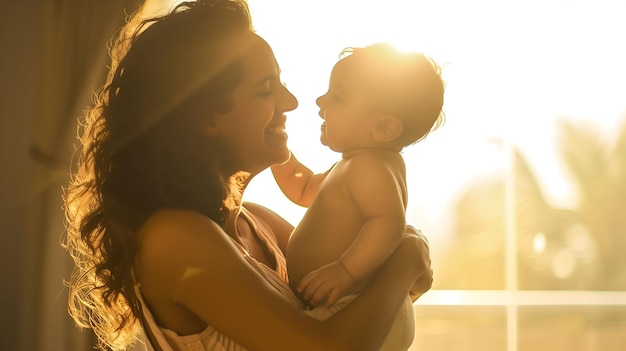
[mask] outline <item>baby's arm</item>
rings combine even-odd
[[[358,235],[351,245],[338,260],[322,267],[310,273],[299,283],[298,290],[302,292],[305,299],[309,300],[313,306],[326,300],[326,305],[330,306],[335,303],[337,299],[347,292],[354,283],[366,277],[376,270],[391,254],[401,239],[405,230],[405,207],[403,197],[403,186],[397,178],[395,172],[373,157],[363,157],[351,160],[350,168],[345,175],[345,185],[364,219],[363,225]]]
[[[292,153],[290,159],[285,163],[272,166],[271,169],[274,177],[281,190],[289,200],[303,207],[309,207],[319,187],[329,171],[319,174],[315,174],[308,168],[298,161]]]

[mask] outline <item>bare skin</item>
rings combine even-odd
[[[349,306],[323,323],[305,316],[297,306],[286,303],[285,298],[272,288],[241,256],[231,235],[207,218],[195,212],[172,210],[164,210],[153,215],[140,232],[139,249],[135,265],[136,274],[142,285],[142,291],[159,324],[182,335],[200,332],[209,324],[242,345],[254,350],[280,350],[284,349],[313,350],[376,350],[384,339],[399,307],[406,298],[406,293],[411,287],[426,291],[432,282],[427,261],[403,269],[407,262],[415,262],[414,255],[423,255],[427,249],[423,240],[413,235],[407,235],[369,287]],[[278,217],[263,209],[250,206],[250,210],[261,217],[281,221]],[[240,228],[240,240],[256,241],[253,232]],[[249,248],[253,256],[264,257],[263,247],[254,245]],[[359,330],[367,330],[358,341],[351,337]],[[277,239],[289,232],[276,230]],[[414,277],[424,275],[418,284]],[[279,331],[281,338],[270,337]],[[278,226],[290,229],[285,222]],[[245,311],[246,319],[237,311]]]
[[[287,252],[288,271],[292,288],[302,293],[302,298],[314,305],[324,302],[331,305],[356,282],[366,278],[380,266],[393,251],[400,240],[405,229],[405,212],[407,199],[404,162],[397,152],[381,149],[359,149],[344,153],[342,160],[327,174],[308,210],[292,235]],[[315,272],[307,277],[310,272],[317,271],[322,266],[322,270],[335,271],[337,275],[345,275],[337,279],[346,283],[338,288],[326,286],[321,282],[318,286],[308,285],[316,276]],[[327,295],[329,301],[323,301]]]
[[[406,171],[398,138],[401,134],[403,126],[398,117],[384,113],[371,96],[379,96],[376,85],[366,78],[371,74],[356,60],[350,57],[338,61],[332,71],[327,93],[317,99],[321,117],[324,121],[321,128],[321,143],[342,154],[342,159],[326,173],[315,174],[292,156],[285,164],[272,166],[272,172],[283,193],[294,202],[309,208],[292,235],[288,248],[287,263],[291,287],[305,303],[314,306],[322,304],[330,307],[342,296],[350,292],[356,283],[368,279],[390,255],[399,243],[406,228],[405,215],[407,204]],[[386,95],[393,96],[395,92],[385,91]]]
[[[195,334],[210,326],[242,346],[252,350],[377,350],[383,342],[395,318],[395,313],[403,303],[409,290],[426,292],[432,284],[428,247],[424,239],[415,235],[407,235],[369,286],[351,305],[324,322],[306,316],[301,308],[276,290],[243,258],[239,246],[243,247],[258,261],[275,269],[275,259],[268,254],[268,249],[240,214],[241,206],[231,209],[223,227],[198,212],[163,209],[153,214],[140,229],[137,239],[138,247],[134,267],[136,277],[141,283],[142,295],[159,325],[182,335]],[[233,108],[226,115],[216,117],[215,125],[206,133],[237,141],[232,169],[224,169],[225,177],[235,170],[244,170],[250,173],[250,179],[273,163],[284,162],[289,155],[285,137],[281,132],[284,127],[284,112],[295,108],[298,102],[279,81],[279,70],[269,46],[260,38],[252,36],[254,45],[242,63],[250,73],[233,93]],[[293,227],[277,215],[262,206],[245,204],[245,208],[254,216],[267,223],[284,254]],[[241,193],[235,202],[241,204]],[[248,128],[239,128],[244,122]]]

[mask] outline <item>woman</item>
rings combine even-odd
[[[70,284],[70,313],[79,325],[94,328],[102,346],[123,351],[135,340],[141,322],[163,348],[178,350],[376,350],[383,341],[408,291],[418,296],[430,288],[432,281],[427,245],[421,236],[407,235],[368,289],[348,307],[323,323],[306,316],[287,284],[284,253],[292,226],[263,206],[242,203],[243,191],[251,178],[271,165],[283,162],[289,157],[284,130],[286,112],[297,108],[297,99],[280,83],[280,71],[269,45],[252,31],[248,9],[244,1],[209,0],[183,3],[166,16],[143,23],[130,39],[117,38],[110,75],[95,107],[87,115],[81,137],[82,147],[77,169],[65,194],[68,236],[66,245],[77,265]]]

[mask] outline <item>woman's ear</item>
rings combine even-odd
[[[204,135],[214,138],[217,134],[219,129],[218,124],[216,120],[219,117],[213,116],[211,116],[211,117],[207,119],[205,124],[203,128]]]
[[[211,138],[215,138],[217,134],[218,129],[216,125],[214,124],[209,124],[204,127],[203,134]]]
[[[388,114],[383,114],[378,116],[377,117],[374,133],[373,134],[374,140],[381,142],[389,142],[394,140],[402,134],[403,128],[402,122],[395,116]]]

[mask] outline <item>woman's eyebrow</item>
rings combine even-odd
[[[269,74],[258,80],[254,85],[254,87],[262,86],[264,84],[269,81],[275,80],[279,79],[279,74]]]
[[[258,82],[254,84],[254,87],[258,87],[263,85],[264,84],[268,81],[276,80],[280,80],[280,76],[282,72],[281,67],[276,64],[275,68],[276,70],[274,74],[274,72],[270,74],[265,75],[265,76],[257,81]]]

